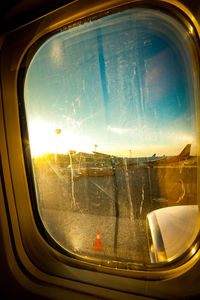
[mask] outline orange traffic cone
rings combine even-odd
[[[94,245],[93,250],[98,251],[102,251],[103,249],[102,242],[101,244],[100,233],[98,229],[97,231],[97,235],[96,240]]]

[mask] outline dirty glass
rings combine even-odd
[[[177,21],[164,13],[148,9],[135,8],[120,12],[59,32],[47,40],[39,47],[27,69],[24,88],[24,99],[39,216],[46,230],[54,241],[71,255],[104,263],[124,262],[126,268],[130,262],[137,262],[145,264],[172,260],[190,247],[195,237],[198,217],[197,196],[197,154],[196,85],[197,76],[192,43],[193,28],[187,30]],[[177,246],[171,252],[167,250],[174,242]],[[169,228],[171,239],[165,236]],[[179,228],[181,223],[181,235]]]

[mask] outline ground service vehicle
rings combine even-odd
[[[8,1],[2,12],[0,31],[0,75],[1,81],[0,112],[0,288],[2,298],[9,299],[16,297],[28,299],[199,299],[200,293],[199,144],[200,113],[199,109],[200,93],[199,77],[200,5],[197,0],[118,0],[28,1]]]

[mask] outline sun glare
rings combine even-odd
[[[54,153],[55,151],[55,138],[53,134],[52,133],[51,127],[46,123],[40,120],[33,120],[35,121],[30,121],[29,126],[29,133],[30,145],[32,156],[36,157],[45,153]]]
[[[84,136],[80,136],[75,133],[70,129],[66,129],[62,130],[62,129],[55,128],[51,125],[41,120],[33,120],[35,121],[30,121],[29,126],[29,133],[30,145],[32,156],[36,157],[44,154],[51,153],[59,153],[66,154],[70,150],[74,150],[78,152],[82,151],[83,152],[91,152],[93,149],[93,143],[88,137]]]

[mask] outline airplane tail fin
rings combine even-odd
[[[178,156],[179,162],[181,160],[185,160],[189,158],[190,154],[191,146],[191,144],[187,144],[180,154]]]

